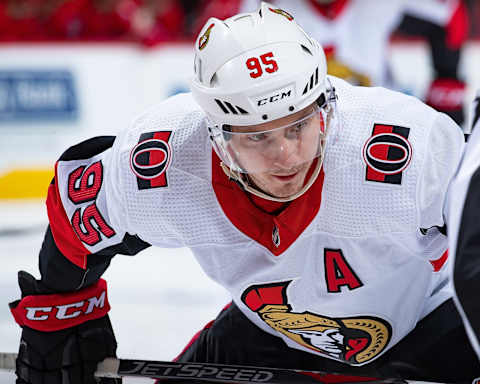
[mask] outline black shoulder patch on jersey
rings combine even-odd
[[[78,144],[73,146],[68,149],[60,156],[59,160],[66,161],[85,159],[87,159],[101,153],[112,146],[115,140],[115,136],[98,136],[86,140]]]
[[[377,182],[392,184],[402,184],[403,171],[409,166],[412,155],[412,147],[408,139],[410,128],[376,123],[374,126],[371,137],[365,143],[362,150],[363,159],[366,166],[366,181]]]
[[[166,130],[162,131],[142,133],[137,144],[132,150],[130,154],[130,167],[132,171],[136,176],[138,189],[142,190],[154,188],[168,187],[168,183],[167,170],[172,161],[173,153],[170,142],[174,132]]]

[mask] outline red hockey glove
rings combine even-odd
[[[108,315],[109,306],[107,297],[106,282],[101,279],[95,284],[76,292],[57,294],[47,294],[48,290],[30,274],[20,270],[18,277],[19,284],[23,298],[10,304],[11,311],[18,324],[23,328],[18,356],[16,363],[17,384],[76,384],[121,383],[118,379],[97,379],[93,376],[98,363],[107,357],[114,357],[117,345]]]
[[[457,124],[461,125],[464,120],[463,102],[465,98],[466,90],[466,84],[458,79],[452,78],[436,78],[431,84],[426,96],[426,103],[437,110],[448,114]]]

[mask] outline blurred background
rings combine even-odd
[[[188,81],[193,71],[193,43],[209,16],[225,18],[242,11],[255,10],[258,0],[0,0],[0,258],[0,351],[17,351],[20,331],[9,314],[7,303],[19,297],[15,273],[23,268],[38,277],[37,256],[47,223],[44,201],[55,161],[67,147],[93,136],[110,135],[128,127],[134,117],[148,107],[174,94],[188,91]],[[417,9],[409,16],[391,13],[388,30],[378,32],[389,14],[387,7],[413,0],[271,0],[272,4],[290,12],[304,28],[324,45],[329,63],[329,72],[361,85],[383,85],[418,97],[452,115],[463,128],[468,131],[471,103],[476,90],[480,88],[480,0],[415,0]],[[193,335],[230,300],[224,291],[205,277],[187,250],[149,250],[134,258],[115,257],[105,277],[109,281],[112,321],[117,333],[120,356],[156,359],[173,359]],[[376,55],[382,56],[381,77],[368,72],[377,65],[368,63]],[[13,383],[13,377],[0,374],[0,383]]]
[[[209,16],[225,18],[238,12],[256,9],[259,0],[0,0],[0,199],[43,198],[52,173],[52,165],[61,153],[72,144],[96,135],[111,134],[127,127],[133,118],[147,107],[176,93],[188,91],[188,81],[193,69],[193,42]],[[480,87],[480,0],[391,0],[272,0],[272,4],[282,7],[296,16],[297,21],[323,45],[329,58],[329,72],[362,85],[384,85],[428,100],[430,90],[444,92],[446,83],[448,95],[460,98],[464,116],[456,122],[468,127],[469,108],[475,89]],[[391,3],[415,2],[414,18],[405,16]],[[341,20],[356,3],[363,5],[361,11],[353,9],[352,21]],[[382,19],[393,19],[386,28]],[[393,8],[389,15],[385,7]],[[344,32],[347,27],[354,32]]]

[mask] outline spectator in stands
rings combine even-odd
[[[165,0],[161,1],[155,0],[142,0],[141,6],[135,12],[132,19],[132,31],[136,38],[144,44],[148,46],[152,46],[160,42],[182,39],[184,36],[185,11],[181,3],[176,0]]]
[[[49,20],[49,31],[51,36],[57,39],[74,40],[84,37],[84,32],[86,28],[85,23],[84,10],[89,0],[59,0],[51,14]]]
[[[242,0],[183,0],[185,8],[190,11],[188,15],[189,19],[190,19],[186,26],[185,34],[193,38],[197,36],[203,26],[209,17],[215,17],[223,20],[241,11],[245,10]]]
[[[105,40],[139,41],[147,46],[151,46],[160,42],[185,39],[185,7],[181,0],[5,0],[0,0],[0,40],[17,41],[26,40],[30,41],[53,40],[80,40],[84,41]]]
[[[130,18],[133,14],[134,10],[138,7],[138,3],[130,0],[96,0],[90,2],[87,8],[86,31],[87,38],[95,40],[100,40],[121,39],[127,37],[130,31]]]
[[[130,38],[130,21],[139,4],[137,0],[56,0],[58,5],[51,15],[49,24],[51,35],[61,39],[63,38],[71,40],[81,39],[84,40],[111,40],[126,39]]]
[[[47,37],[43,22],[42,15],[44,10],[48,5],[39,0],[5,0],[0,3],[0,40],[5,41],[18,41],[27,40],[34,41],[43,40]]]

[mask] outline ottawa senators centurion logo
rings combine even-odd
[[[204,33],[199,39],[198,46],[199,44],[199,50],[203,50],[207,44],[209,40],[211,31],[212,29],[215,25],[213,22],[207,29]]]
[[[352,365],[361,365],[368,362],[379,355],[389,343],[392,332],[391,325],[383,319],[370,316],[364,316],[345,318],[333,318],[308,312],[296,313],[291,311],[286,292],[287,288],[291,281],[252,286],[246,289],[242,295],[242,300],[247,307],[258,314],[263,321],[276,331],[288,337],[306,348],[331,357],[338,360],[342,360]]]
[[[366,165],[366,180],[369,181],[393,184],[402,184],[403,171],[409,167],[413,153],[411,144],[408,139],[410,130],[409,128],[383,124],[374,124],[372,135],[365,143],[362,151],[363,159]]]
[[[172,131],[159,131],[157,132],[150,132],[141,134],[138,144],[131,150],[130,157],[130,167],[132,171],[136,176],[138,189],[142,190],[161,187],[168,187],[167,170],[172,160],[173,154],[170,143],[172,136]]]
[[[279,9],[269,8],[269,9],[271,12],[279,14],[285,17],[290,21],[291,21],[295,18],[292,15],[285,11],[281,9]]]

